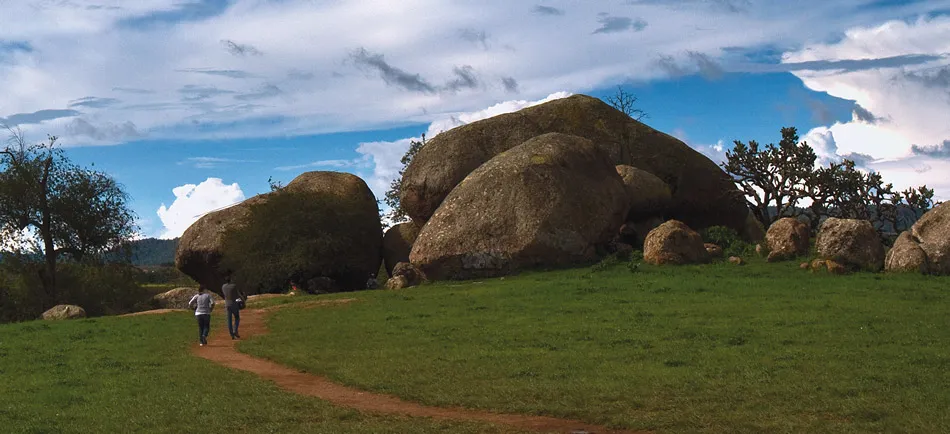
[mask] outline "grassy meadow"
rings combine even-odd
[[[840,276],[798,270],[798,263],[770,264],[755,260],[742,268],[726,263],[697,266],[666,267],[615,265],[528,274],[502,279],[434,284],[405,290],[350,293],[358,302],[315,309],[284,309],[272,314],[269,335],[240,343],[240,349],[347,384],[437,406],[458,405],[475,408],[565,417],[618,427],[673,432],[950,432],[950,278],[862,273]]]
[[[317,399],[299,396],[279,390],[275,385],[247,373],[229,370],[192,355],[191,346],[195,342],[196,328],[192,314],[186,312],[166,315],[130,317],[109,317],[63,322],[34,322],[0,325],[0,433],[118,433],[133,432],[166,433],[200,432],[215,433],[313,433],[508,432],[484,425],[368,415],[331,405]],[[212,333],[227,333],[223,314],[217,313]]]

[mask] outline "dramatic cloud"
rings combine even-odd
[[[244,79],[256,77],[256,76],[245,71],[239,70],[225,70],[209,68],[191,68],[187,69],[177,70],[179,72],[195,73],[239,79]]]
[[[178,237],[190,226],[202,216],[207,213],[242,201],[246,198],[239,185],[235,183],[227,185],[219,178],[209,178],[198,184],[186,184],[173,189],[175,200],[168,208],[163,202],[157,213],[164,227],[160,238],[167,239]]]
[[[540,5],[534,6],[533,12],[540,15],[551,16],[560,16],[564,15],[564,11],[560,9],[553,7]]]
[[[488,37],[487,33],[483,30],[478,31],[474,29],[470,28],[466,28],[459,31],[459,37],[463,40],[473,43],[477,44],[484,49],[488,50]]]
[[[773,56],[762,53],[796,49],[808,41],[828,41],[855,26],[876,25],[895,16],[915,17],[950,8],[950,0],[903,2],[883,6],[876,0],[804,0],[791,9],[745,0],[714,0],[542,2],[513,7],[509,1],[491,0],[476,3],[415,0],[397,7],[383,0],[359,2],[267,1],[72,0],[3,2],[3,16],[32,17],[28,20],[6,20],[0,28],[0,82],[5,90],[0,118],[27,116],[26,133],[62,135],[75,113],[43,113],[51,109],[69,109],[71,102],[89,123],[132,124],[155,139],[250,138],[378,129],[436,120],[452,113],[466,112],[504,100],[515,92],[527,99],[538,99],[559,88],[585,92],[630,80],[643,81],[694,72],[713,78],[724,72],[820,71],[830,73],[872,71],[882,67],[908,69],[903,81],[941,86],[949,73],[937,68],[945,51],[934,51],[924,45],[845,56],[800,57],[776,64]],[[888,114],[862,103],[872,114],[888,120]],[[736,64],[727,57],[747,53]],[[235,101],[261,103],[232,107]],[[54,22],[56,26],[36,26],[36,22]]]
[[[121,102],[117,99],[113,98],[99,98],[90,96],[82,98],[69,102],[68,107],[72,108],[75,107],[102,108],[112,106]]]
[[[95,125],[84,119],[80,118],[76,118],[64,126],[70,140],[74,140],[85,137],[91,139],[95,142],[110,144],[143,138],[145,136],[136,128],[135,124],[130,121],[120,124],[115,124],[106,121]]]
[[[517,80],[511,77],[502,77],[502,83],[505,89],[509,93],[519,93],[519,86]]]
[[[598,18],[598,22],[602,25],[598,29],[594,30],[592,34],[605,33],[611,33],[622,32],[630,30],[637,31],[642,31],[647,27],[647,23],[641,19],[634,20],[632,18],[620,16],[612,16],[606,13],[602,13]]]
[[[699,70],[700,75],[710,80],[715,80],[721,78],[724,73],[723,68],[706,54],[693,51],[688,51],[687,53],[689,58],[695,63]]]
[[[368,52],[365,48],[361,48],[351,54],[350,58],[358,65],[374,69],[379,72],[382,78],[387,84],[398,86],[410,91],[426,93],[434,93],[436,90],[434,86],[425,80],[418,74],[412,74],[393,66],[386,62],[383,55]]]
[[[858,104],[855,104],[853,111],[853,115],[857,120],[868,123],[877,123],[883,119],[879,118],[866,109],[865,109]]]
[[[474,70],[471,66],[465,65],[467,66],[457,67],[453,68],[453,71],[456,76],[456,78],[452,80],[445,85],[445,89],[453,92],[465,89],[474,89],[478,87],[479,83]]]
[[[912,145],[912,152],[917,155],[938,158],[950,159],[950,140],[944,140],[941,144],[933,146],[926,146]]]
[[[248,44],[239,44],[231,40],[221,40],[222,44],[224,44],[228,52],[236,56],[246,56],[250,55],[255,56],[259,56],[263,54],[262,52],[257,49],[253,46]]]
[[[905,58],[913,54],[922,59],[932,59],[921,63],[885,64],[872,69],[812,70],[794,72],[808,88],[841,98],[855,101],[852,120],[816,129],[805,135],[811,144],[821,140],[834,144],[826,158],[851,156],[861,160],[866,169],[879,171],[899,189],[925,183],[937,190],[937,196],[950,199],[950,177],[935,168],[948,166],[942,159],[945,155],[947,139],[950,135],[950,123],[946,122],[950,107],[950,83],[945,83],[940,77],[947,61],[942,54],[950,52],[950,17],[932,17],[911,22],[893,21],[877,26],[849,30],[841,41],[830,44],[817,44],[783,55],[783,61],[793,64],[822,62],[839,64],[855,59]]]
[[[14,114],[5,118],[0,117],[0,124],[11,126],[21,125],[38,124],[44,121],[77,116],[81,113],[75,110],[61,109],[45,109],[30,113],[22,113]]]

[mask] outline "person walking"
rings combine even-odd
[[[215,303],[212,295],[208,292],[204,285],[200,285],[197,294],[191,298],[188,305],[194,309],[199,329],[199,342],[201,347],[207,345],[207,340],[210,330],[211,313]]]
[[[222,292],[224,296],[227,313],[227,317],[228,327],[232,340],[236,339],[240,339],[239,331],[240,317],[240,307],[237,301],[238,297],[246,302],[246,297],[237,289],[237,285],[231,282],[231,275],[225,276],[225,283],[222,287]]]

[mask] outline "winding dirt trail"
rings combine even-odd
[[[209,345],[202,347],[195,345],[192,350],[198,356],[230,368],[251,372],[276,383],[279,387],[298,394],[316,397],[338,405],[366,412],[452,420],[477,421],[509,426],[523,430],[541,432],[574,433],[634,433],[630,431],[613,430],[581,422],[550,417],[498,413],[460,408],[431,407],[403,400],[393,396],[364,391],[334,383],[323,377],[302,372],[267,360],[254,357],[237,351],[235,342],[219,329],[210,337]],[[262,309],[246,309],[241,314],[240,332],[243,338],[267,334],[265,315],[270,311],[287,305]],[[314,306],[350,302],[354,299],[340,299],[306,303],[302,304]],[[297,308],[303,305],[295,304]]]

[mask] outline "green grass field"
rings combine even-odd
[[[950,278],[872,274],[837,276],[799,271],[797,263],[771,264],[756,261],[742,268],[727,264],[661,268],[642,265],[633,273],[623,264],[594,272],[595,268],[549,272],[475,282],[443,283],[397,291],[375,291],[345,294],[358,302],[309,310],[288,308],[272,314],[270,335],[240,343],[241,350],[356,386],[432,405],[454,405],[511,412],[552,415],[620,427],[671,432],[950,432]]]
[[[484,425],[440,422],[424,419],[372,416],[332,406],[317,399],[302,397],[281,391],[277,387],[250,374],[228,370],[191,355],[190,346],[195,340],[196,329],[193,317],[188,313],[127,318],[110,317],[66,322],[40,322],[0,325],[0,433],[114,433],[137,432],[160,433],[204,432],[213,433],[318,433],[503,432]],[[213,328],[219,333],[227,329],[218,313]]]

